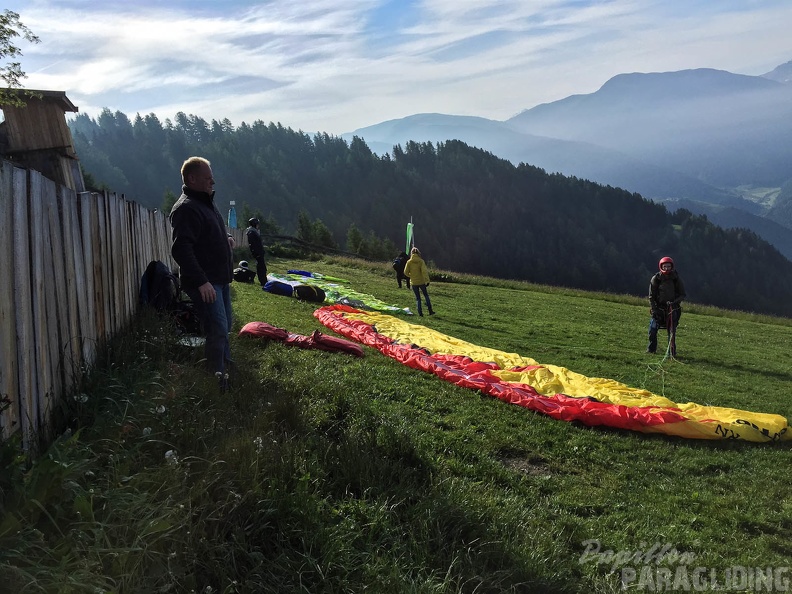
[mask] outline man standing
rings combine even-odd
[[[404,274],[406,264],[409,258],[405,252],[401,252],[393,261],[392,266],[396,273],[397,282],[400,289],[402,286],[402,281],[406,279],[406,287],[410,290],[411,284],[410,278]]]
[[[221,393],[228,389],[227,365],[231,362],[228,334],[232,326],[232,313],[230,293],[233,265],[232,258],[233,238],[228,234],[222,217],[214,202],[214,181],[209,161],[200,157],[191,157],[182,164],[181,172],[183,183],[182,194],[171,210],[170,219],[172,226],[172,256],[179,266],[182,287],[196,306],[206,336],[205,353],[208,369],[218,377]]]
[[[651,316],[649,327],[649,343],[646,353],[656,353],[657,345],[657,334],[659,328],[667,328],[670,339],[670,356],[676,357],[675,333],[681,316],[681,303],[686,297],[685,287],[675,268],[673,259],[669,257],[662,257],[659,262],[659,271],[650,280],[649,296]]]
[[[267,269],[265,259],[265,253],[259,229],[260,223],[257,218],[251,218],[248,222],[249,226],[246,230],[246,236],[251,253],[257,264],[256,269],[259,282],[262,287],[267,283]]]

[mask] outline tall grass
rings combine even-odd
[[[788,496],[790,448],[786,443],[702,442],[563,423],[446,383],[403,366],[366,347],[364,359],[233,336],[232,349],[237,365],[231,393],[220,394],[213,379],[202,371],[201,351],[180,345],[169,322],[144,311],[129,331],[114,341],[68,405],[69,428],[42,457],[31,463],[10,442],[2,445],[2,518],[0,522],[0,591],[17,592],[614,592],[621,589],[621,569],[636,564],[585,551],[647,553],[657,544],[672,547],[686,564],[722,572],[731,567],[786,567],[791,556],[792,500]],[[691,401],[791,416],[789,352],[791,321],[688,305],[678,335],[679,362],[645,354],[648,308],[644,300],[442,273],[435,275],[429,290],[438,315],[411,320],[468,341],[516,353],[592,376],[613,378],[684,402]],[[303,335],[322,328],[312,316],[314,305],[264,293],[255,285],[233,285],[236,331],[247,321],[265,321]],[[299,267],[349,279],[355,289],[403,307],[414,307],[412,292],[399,288],[387,265],[330,259],[310,262],[272,261],[273,272]],[[679,557],[651,558],[642,566],[679,569]],[[686,279],[694,296],[696,279]]]

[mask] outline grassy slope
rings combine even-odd
[[[71,409],[81,430],[58,441],[29,472],[14,463],[3,469],[17,484],[0,527],[0,580],[24,591],[154,591],[291,592],[613,592],[621,588],[610,564],[580,563],[587,539],[599,541],[603,550],[643,552],[667,544],[695,558],[688,565],[712,568],[788,566],[792,504],[788,494],[789,445],[696,441],[585,427],[553,420],[452,385],[403,366],[368,348],[363,359],[234,337],[231,347],[239,364],[232,395],[221,396],[200,369],[197,353],[177,345],[157,320],[147,316],[112,348]],[[493,279],[456,278],[465,283],[433,281],[429,290],[438,315],[411,320],[477,344],[525,355],[588,375],[613,378],[684,402],[688,401],[792,416],[787,345],[792,337],[791,321],[689,306],[683,315],[678,340],[680,363],[645,355],[647,305],[636,298],[549,289]],[[304,335],[321,328],[309,303],[263,293],[255,285],[234,285],[236,326],[258,319]],[[332,259],[318,262],[271,262],[271,272],[293,267],[348,278],[354,288],[390,303],[413,307],[412,293],[398,287],[388,266]],[[168,450],[176,451],[177,463],[165,461]]]

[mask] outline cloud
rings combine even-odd
[[[758,75],[792,58],[786,25],[792,21],[792,3],[782,0],[712,2],[701,0],[464,0],[292,0],[208,2],[153,1],[16,0],[10,6],[43,42],[23,47],[22,68],[28,72],[26,87],[65,90],[81,110],[93,115],[104,106],[127,113],[154,112],[162,119],[182,111],[210,119],[278,121],[294,128],[341,133],[384,120],[422,112],[441,112],[504,119],[535,104],[595,90],[615,74],[712,67]]]

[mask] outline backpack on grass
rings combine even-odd
[[[238,282],[249,283],[253,283],[256,276],[256,272],[248,268],[238,267],[233,270],[233,276],[234,280]]]
[[[320,288],[312,285],[303,284],[293,287],[293,296],[300,300],[319,303],[323,303],[326,297],[325,292]]]
[[[194,304],[192,301],[179,301],[171,312],[179,333],[184,334],[198,336],[205,336],[204,330]]]
[[[151,306],[160,311],[168,311],[174,309],[178,303],[181,290],[178,277],[161,261],[157,260],[149,263],[142,277],[139,297],[141,304]]]

